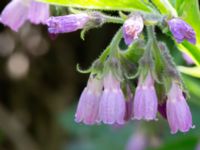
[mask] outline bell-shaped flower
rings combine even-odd
[[[158,102],[156,92],[154,85],[154,81],[150,72],[149,72],[144,81],[143,80],[141,77],[139,80],[139,82],[135,92],[134,102],[133,107],[133,113],[134,119],[138,119],[138,120],[142,119],[149,120],[156,120],[156,115],[158,108]]]
[[[99,104],[100,99],[102,91],[102,85],[101,80],[98,79],[91,76],[88,81],[87,85],[84,89],[80,97],[80,98],[77,109],[75,116],[75,121],[79,123],[79,122],[83,122],[84,124],[91,125],[97,123],[98,116]]]
[[[133,42],[133,40],[137,39],[139,35],[142,31],[144,26],[143,17],[142,19],[141,15],[137,14],[135,14],[133,15],[126,20],[123,25],[123,36],[126,44],[129,45]]]
[[[170,29],[174,37],[178,43],[180,43],[184,40],[188,40],[190,43],[195,44],[196,42],[196,36],[195,32],[191,26],[181,19],[179,18],[174,18],[170,20],[169,19],[168,24]]]
[[[183,92],[178,84],[174,82],[173,81],[170,89],[168,93],[167,106],[166,105],[167,111],[167,117],[169,124],[169,125],[171,129],[171,133],[174,134],[179,130],[182,132],[186,132],[190,130],[189,129],[194,127],[192,124],[192,117],[189,106],[188,105],[183,94]]]
[[[17,32],[24,23],[28,20],[32,23],[34,24],[45,23],[46,21],[49,17],[49,6],[50,5],[39,2],[34,1],[36,0],[12,0],[4,9],[1,14],[0,18],[0,22],[5,25],[9,27],[13,30]]]
[[[52,17],[49,18],[46,23],[47,24],[49,33],[57,34],[60,33],[66,33],[76,31],[76,30],[84,28],[84,27],[88,21],[90,19],[88,14],[84,13],[79,13],[81,14],[72,14],[64,16]]]
[[[17,31],[18,31],[20,27],[24,24],[27,18],[28,8],[29,10],[30,1],[28,0],[12,0],[4,9],[1,14],[0,20],[2,24],[3,24],[10,27],[12,30]]]
[[[99,112],[99,122],[103,122],[105,124],[124,124],[125,108],[125,98],[122,91],[120,87],[120,81],[115,78],[113,74],[110,71],[104,78],[104,88],[102,96],[100,101]]]
[[[50,14],[49,9],[49,5],[45,3],[37,2],[33,0],[30,5],[28,16],[29,21],[34,24],[41,24],[39,23],[45,24],[47,19],[49,18]]]

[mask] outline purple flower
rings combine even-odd
[[[196,36],[195,32],[191,26],[181,19],[179,18],[174,18],[170,20],[169,19],[168,24],[170,29],[174,37],[178,43],[180,43],[184,40],[188,40],[190,43],[195,44],[196,42]]]
[[[154,86],[154,81],[150,72],[149,72],[144,82],[142,78],[139,79],[139,83],[136,89],[134,100],[133,108],[134,114],[134,119],[138,119],[138,120],[142,119],[149,120],[156,120],[156,115],[158,107],[158,102],[156,92]]]
[[[30,5],[28,16],[28,20],[29,19],[31,23],[38,24],[43,23],[41,24],[45,24],[47,19],[48,19],[50,15],[49,10],[49,5],[47,4],[34,1],[32,1]]]
[[[191,57],[187,54],[183,52],[182,55],[187,64],[190,65],[194,64],[194,62]]]
[[[132,95],[130,87],[127,86],[127,91],[126,104],[125,102],[126,106],[126,109],[124,119],[125,121],[129,121],[130,118],[131,120],[133,113],[133,106],[132,108],[133,104],[133,93]]]
[[[143,20],[141,16],[137,14],[133,15],[124,22],[123,29],[123,36],[126,44],[129,45],[133,42],[133,40],[137,39],[139,35],[142,31],[144,26]]]
[[[108,73],[104,78],[104,90],[100,101],[99,112],[99,119],[100,123],[101,121],[106,124],[124,124],[125,108],[125,99],[122,91],[120,87],[120,82],[111,74],[113,73]]]
[[[1,23],[2,23],[7,26],[9,26],[12,30],[17,31],[18,31],[20,27],[24,24],[27,18],[27,14],[29,6],[29,1],[16,0],[12,0],[5,8],[1,14]]]
[[[89,19],[89,17],[86,13],[83,13],[79,14],[73,14],[64,16],[52,17],[49,18],[46,23],[48,25],[48,29],[49,33],[55,33],[53,34],[60,33],[64,33],[76,31],[76,30],[81,29],[85,26]]]
[[[142,132],[137,131],[137,133],[133,134],[129,140],[127,146],[126,145],[126,150],[145,150],[147,147],[147,140],[145,134]]]
[[[158,110],[161,115],[166,119],[167,119],[166,108],[166,99],[164,102],[159,104],[158,106]]]
[[[179,130],[182,132],[186,132],[189,131],[190,128],[193,128],[192,123],[192,117],[189,106],[188,105],[185,99],[182,91],[177,83],[173,82],[172,83],[170,90],[168,94],[167,105],[167,117],[169,124],[169,125],[171,129],[171,133],[174,134]]]
[[[92,77],[90,77],[87,85],[83,91],[80,97],[80,98],[77,109],[75,116],[75,121],[79,123],[79,122],[83,122],[85,124],[91,125],[97,123],[98,116],[99,104],[100,99],[102,91],[102,84],[100,80],[96,78]]]
[[[44,23],[49,16],[49,5],[38,2],[36,2],[32,0],[12,0],[5,8],[1,14],[0,22],[7,26],[8,26],[13,30],[17,32],[20,28],[25,22],[27,20],[31,20],[29,21],[35,24]]]

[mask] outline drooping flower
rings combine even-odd
[[[55,34],[60,33],[64,33],[76,31],[76,30],[81,29],[85,26],[89,19],[89,18],[88,14],[84,13],[79,13],[81,14],[72,14],[64,16],[52,17],[49,18],[46,23],[47,24],[49,33],[53,33]]]
[[[44,3],[36,2],[33,0],[12,0],[5,8],[2,12],[1,14],[0,21],[3,24],[9,27],[13,30],[17,32],[20,28],[26,21],[26,20],[30,20],[30,22],[35,24],[44,23],[49,16],[49,5]]]
[[[49,5],[45,3],[35,2],[37,1],[32,1],[30,5],[28,16],[28,20],[29,19],[31,23],[38,24],[43,23],[41,24],[45,24],[47,19],[49,18],[50,14],[49,9]]]
[[[174,134],[179,130],[182,132],[186,132],[189,131],[190,128],[193,128],[192,121],[192,117],[189,106],[188,105],[186,101],[182,91],[178,84],[174,82],[173,81],[170,89],[168,93],[167,106],[167,117],[169,124],[169,125],[171,129],[171,133]]]
[[[166,101],[164,101],[164,102],[159,104],[158,106],[158,110],[160,114],[161,114],[163,118],[167,119],[166,108]]]
[[[192,27],[184,21],[182,19],[178,18],[174,18],[170,20],[169,19],[168,24],[170,29],[174,37],[178,43],[180,43],[184,40],[188,40],[190,43],[195,44],[196,42],[196,34]]]
[[[132,108],[133,104],[133,93],[132,95],[130,87],[127,86],[127,90],[126,103],[125,102],[126,106],[126,109],[124,119],[125,121],[129,121],[132,117],[133,113],[133,106]]]
[[[126,150],[145,150],[147,147],[147,140],[146,135],[142,132],[136,131],[136,133],[131,136],[126,147]]]
[[[9,26],[12,30],[17,31],[18,31],[20,27],[24,24],[27,18],[28,8],[29,10],[29,4],[30,4],[29,0],[21,1],[23,0],[12,0],[5,8],[1,14],[1,23],[5,24],[3,25]]]
[[[139,35],[142,31],[144,26],[143,20],[141,16],[142,15],[136,14],[133,15],[124,22],[123,29],[123,36],[126,44],[129,45],[133,42],[133,40],[137,39]]]
[[[142,119],[149,120],[156,120],[156,115],[158,107],[158,102],[156,93],[154,85],[154,81],[150,72],[149,72],[145,80],[143,81],[144,80],[140,78],[139,81],[138,86],[137,86],[134,99],[133,110],[134,119],[138,119],[138,120]]]
[[[100,80],[96,78],[91,76],[88,81],[87,85],[83,91],[80,97],[80,98],[77,109],[75,116],[75,121],[79,123],[79,122],[83,122],[85,124],[91,125],[97,123],[98,116],[99,104],[100,99],[102,91],[102,85],[101,80]]]
[[[182,53],[182,55],[187,64],[190,65],[194,64],[194,62],[191,57],[187,54],[186,53]]]
[[[111,72],[104,77],[104,88],[102,96],[100,101],[99,112],[99,122],[102,122],[106,124],[124,124],[125,108],[125,98],[122,91],[120,87],[120,81],[119,81],[115,78]]]

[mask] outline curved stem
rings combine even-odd
[[[110,52],[110,44],[102,53],[99,58],[100,62],[102,62],[103,63],[106,59],[108,56]]]
[[[159,67],[161,67],[163,64],[163,60],[161,52],[158,46],[158,45],[155,34],[154,27],[155,26],[148,26],[147,29],[147,33],[148,39],[152,39],[153,43],[153,53],[157,62],[156,61],[156,66]]]
[[[112,40],[108,47],[106,48],[100,56],[99,58],[100,62],[101,62],[103,63],[109,55],[112,56],[118,51],[118,46],[120,41],[122,37],[122,28],[120,28],[115,35]]]
[[[118,53],[118,48],[120,47],[118,47],[120,42],[122,38],[122,26],[117,32],[113,38],[110,44],[110,55],[113,56],[117,51]]]

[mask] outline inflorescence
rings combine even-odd
[[[108,46],[88,70],[84,71],[77,69],[81,72],[91,73],[86,86],[81,94],[77,109],[75,116],[75,121],[90,125],[103,123],[111,125],[116,124],[125,124],[129,119],[140,120],[158,120],[157,113],[159,111],[161,115],[167,118],[172,133],[176,133],[177,131],[186,132],[193,128],[191,111],[186,101],[185,91],[179,71],[177,70],[166,44],[158,40],[154,29],[156,26],[161,29],[168,28],[171,33],[167,31],[168,39],[172,35],[179,44],[185,40],[193,44],[197,43],[195,32],[192,27],[180,18],[171,16],[164,16],[158,13],[133,12],[128,15],[125,14],[115,17],[104,14],[100,12],[92,11],[74,10],[72,14],[61,16],[50,16],[49,5],[31,0],[12,0],[5,8],[2,12],[0,19],[1,23],[9,27],[13,30],[18,31],[27,19],[32,23],[37,24],[41,23],[47,25],[49,33],[54,34],[66,33],[76,31],[82,28],[83,32],[93,28],[101,27],[104,23],[113,23],[122,24],[122,26],[118,31]],[[121,41],[126,46],[126,50],[121,50],[120,45]]]

